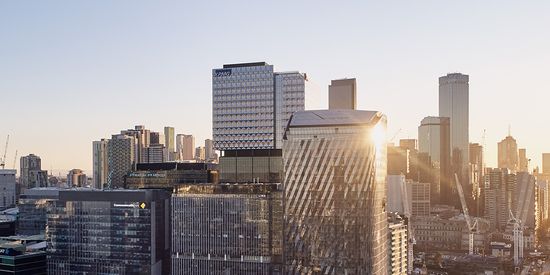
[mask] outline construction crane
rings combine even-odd
[[[520,265],[520,260],[524,259],[523,258],[523,250],[524,246],[523,233],[523,228],[521,220],[516,218],[513,214],[511,209],[509,209],[510,218],[509,222],[513,223],[513,233],[514,253],[513,257],[514,261],[514,264],[516,267]]]
[[[460,200],[462,206],[465,219],[467,224],[469,235],[469,254],[472,255],[474,254],[474,236],[477,231],[477,227],[478,221],[475,217],[473,222],[472,222],[466,202],[462,187],[458,178],[458,176],[455,172],[455,180],[457,189],[459,194]]]
[[[389,141],[389,142],[393,142],[397,136],[402,130],[401,128],[396,131],[396,132]]]
[[[3,157],[0,161],[0,166],[3,170],[5,168],[6,160],[6,156],[8,148],[9,140],[9,135],[7,135],[6,143],[5,145]]]

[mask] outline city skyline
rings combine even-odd
[[[487,166],[497,167],[497,142],[506,137],[510,124],[519,148],[527,148],[527,157],[533,160],[530,168],[541,167],[542,153],[550,151],[545,138],[546,130],[535,133],[550,115],[544,108],[549,99],[542,94],[550,88],[543,74],[550,68],[549,40],[539,35],[550,22],[543,14],[549,4],[543,3],[518,6],[505,3],[494,5],[471,2],[476,7],[455,3],[404,3],[393,8],[368,3],[342,7],[319,4],[314,12],[310,3],[296,3],[281,22],[274,11],[284,11],[278,5],[252,4],[249,8],[259,14],[250,14],[250,21],[266,21],[265,30],[260,26],[252,26],[243,20],[233,23],[235,27],[219,29],[226,12],[239,12],[240,5],[219,4],[217,9],[198,3],[190,13],[184,5],[151,5],[135,2],[125,14],[126,4],[101,2],[81,4],[60,1],[56,4],[4,3],[0,5],[0,33],[8,43],[0,43],[0,91],[6,103],[1,112],[4,118],[0,132],[0,145],[11,135],[6,168],[10,168],[16,149],[21,157],[32,153],[41,157],[43,170],[66,171],[80,167],[90,176],[92,168],[91,141],[108,137],[120,129],[143,125],[152,130],[161,132],[164,126],[174,126],[177,133],[191,133],[199,140],[211,139],[211,70],[225,63],[264,61],[275,66],[276,71],[298,70],[308,75],[306,86],[306,110],[327,108],[329,80],[347,77],[357,79],[357,108],[365,110],[380,110],[388,116],[388,136],[402,129],[397,138],[417,138],[416,131],[423,117],[438,115],[438,78],[448,73],[459,72],[470,76],[470,142],[482,143],[483,132],[486,128],[485,155]],[[347,12],[350,16],[337,15],[345,29],[334,27],[325,18],[334,12]],[[268,43],[287,39],[296,40],[292,47],[282,42]],[[255,43],[248,35],[259,35],[261,43]],[[351,42],[342,40],[351,35]],[[169,101],[169,107],[159,107]]]

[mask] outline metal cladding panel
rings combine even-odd
[[[287,274],[387,274],[389,267],[386,212],[384,211],[386,166],[386,146],[371,139],[379,123],[385,131],[385,117],[377,112],[345,111],[335,111],[323,112],[311,111],[297,113],[292,120],[283,147],[283,152],[285,203],[285,270]]]

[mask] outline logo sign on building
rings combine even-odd
[[[230,76],[232,73],[231,69],[219,69],[214,71],[214,77],[219,77]]]

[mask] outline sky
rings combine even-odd
[[[177,133],[194,134],[198,145],[211,136],[211,70],[228,63],[264,61],[274,65],[276,71],[299,71],[308,74],[309,80],[306,85],[306,109],[327,109],[328,86],[332,78],[356,77],[358,85],[358,109],[383,111],[388,117],[388,137],[417,138],[417,128],[423,116],[438,115],[438,77],[451,72],[460,72],[470,75],[470,141],[480,143],[485,129],[485,158],[488,166],[496,166],[497,143],[507,135],[509,127],[520,148],[526,148],[532,166],[541,166],[541,152],[550,152],[550,80],[550,32],[549,1],[310,1],[113,1],[95,0],[91,1],[0,1],[0,154],[8,133],[10,137],[6,166],[11,169],[16,149],[19,156],[34,153],[42,158],[43,168],[61,174],[72,168],[92,170],[92,142],[136,125],[143,125],[152,130],[160,131],[167,125],[175,127]]]

